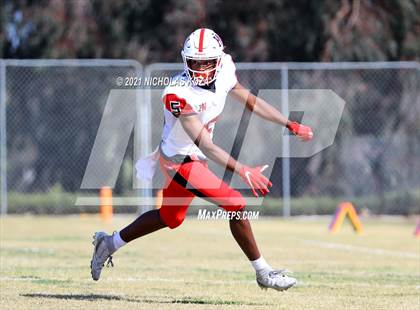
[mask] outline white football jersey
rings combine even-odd
[[[164,126],[161,144],[161,150],[168,158],[177,155],[194,155],[201,159],[207,158],[202,152],[194,143],[185,131],[177,118],[181,115],[197,115],[209,132],[212,138],[215,124],[224,107],[227,94],[237,84],[236,70],[235,66],[230,55],[226,54],[221,58],[221,65],[212,89],[203,88],[192,84],[185,71],[174,77],[170,84],[164,90],[162,98],[164,105]]]

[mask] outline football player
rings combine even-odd
[[[216,122],[224,107],[227,94],[231,94],[241,102],[250,110],[264,119],[286,127],[303,140],[310,140],[313,135],[311,128],[295,122],[291,122],[276,109],[251,93],[238,82],[235,72],[235,65],[230,55],[225,53],[222,41],[213,30],[202,28],[193,32],[186,40],[181,53],[184,64],[184,71],[175,77],[173,81],[163,92],[164,124],[162,139],[158,150],[160,167],[166,179],[163,191],[162,208],[145,212],[132,223],[120,231],[110,235],[98,231],[94,236],[94,251],[91,263],[91,272],[93,280],[98,280],[105,262],[112,259],[112,254],[125,244],[145,235],[166,227],[173,229],[181,225],[186,216],[189,205],[195,196],[202,197],[228,211],[240,212],[246,207],[246,203],[240,192],[230,187],[208,169],[207,160],[212,160],[239,175],[250,187],[254,196],[267,194],[272,184],[262,173],[267,166],[250,167],[234,159],[226,152],[212,142],[213,130]],[[265,261],[258,248],[248,220],[235,218],[229,221],[230,229],[234,238],[251,263],[256,273],[256,281],[261,288],[271,288],[277,290],[285,290],[295,285],[296,279],[289,276],[283,271],[274,269]],[[142,167],[153,166],[153,162]]]

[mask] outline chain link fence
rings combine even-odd
[[[142,76],[142,66],[135,61],[117,60],[5,60],[1,64],[3,74],[0,78],[2,99],[1,110],[5,117],[1,129],[6,139],[2,139],[2,212],[6,212],[7,201],[11,210],[15,210],[14,205],[28,193],[37,193],[39,197],[53,191],[59,196],[79,191],[110,90],[116,87],[116,76]],[[116,192],[125,191],[126,184],[129,180],[122,180],[117,183]],[[125,162],[132,163],[132,148],[127,152]],[[54,200],[58,205],[63,203],[60,197]]]
[[[274,185],[270,195],[264,202],[269,214],[317,214],[330,213],[332,207],[344,199],[354,201],[357,206],[378,213],[397,213],[404,214],[420,212],[420,67],[418,63],[400,62],[396,63],[237,63],[238,80],[256,94],[263,89],[331,89],[346,102],[334,142],[331,146],[308,158],[281,157],[288,152],[288,136],[284,129],[277,127],[257,127],[250,121],[246,139],[254,144],[250,151],[240,153],[240,160],[248,164],[262,164],[267,157],[277,158],[269,172]],[[115,79],[119,76],[143,76],[142,67],[134,62],[111,60],[93,60],[69,62],[57,60],[53,61],[12,62],[3,60],[0,73],[2,124],[2,206],[5,211],[5,193],[18,197],[20,193],[37,193],[41,195],[59,187],[61,193],[78,193],[97,132],[109,91],[115,87]],[[140,144],[148,152],[160,143],[163,120],[161,93],[162,87],[148,87],[142,93],[141,104],[144,108],[138,119],[145,119]],[[215,143],[228,151],[233,150],[244,119],[243,107],[229,97],[222,117],[217,123],[214,136]],[[116,195],[133,195],[133,138],[131,138],[115,189]],[[182,64],[152,64],[144,69],[144,77],[171,77],[182,69]],[[289,104],[283,96],[271,104],[287,114]],[[226,172],[222,167],[212,164],[211,169],[222,178]],[[156,190],[162,185],[162,176],[157,174],[152,185]],[[233,177],[231,185],[244,188],[238,178]],[[290,118],[299,121],[303,115],[291,112]],[[15,201],[8,198],[10,209],[16,211]]]
[[[316,155],[306,158],[279,158],[287,152],[285,134],[281,128],[263,127],[247,131],[248,141],[255,142],[249,151],[241,154],[240,160],[248,164],[262,164],[267,157],[278,158],[270,172],[273,185],[270,196],[264,204],[274,206],[284,214],[317,214],[330,213],[341,200],[354,201],[357,206],[375,213],[395,213],[404,214],[420,212],[420,87],[420,67],[418,63],[401,62],[397,63],[312,63],[236,63],[238,80],[255,94],[264,89],[281,89],[300,90],[331,89],[346,102],[333,144]],[[242,107],[228,100],[223,115],[216,125],[214,142],[227,151],[231,151],[243,119]],[[152,90],[148,101],[151,105],[152,145],[159,145],[163,118],[161,106],[161,92]],[[155,64],[146,68],[145,75],[151,77],[170,77],[183,69],[182,64]],[[271,103],[286,114],[292,102],[283,103],[280,97]],[[212,163],[211,168],[220,177],[224,177],[224,169]],[[290,112],[290,119],[301,121],[302,114]],[[240,188],[240,180],[233,178],[231,185]],[[155,187],[159,187],[163,180],[156,178]],[[275,148],[272,143],[284,144]]]
[[[335,197],[357,202],[358,206],[377,213],[400,213],[407,214],[420,212],[420,123],[420,69],[419,64],[390,63],[382,64],[331,64],[324,67],[320,64],[312,68],[301,67],[297,65],[289,71],[289,87],[293,89],[306,88],[331,89],[345,100],[346,104],[333,146],[306,160],[291,159],[292,195]],[[323,210],[320,205],[317,210]]]

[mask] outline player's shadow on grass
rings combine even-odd
[[[140,303],[147,303],[170,304],[197,304],[220,305],[249,305],[253,306],[260,305],[268,305],[265,303],[251,303],[244,302],[224,300],[215,300],[205,299],[194,297],[185,297],[178,299],[162,299],[162,296],[156,296],[156,299],[152,299],[151,297],[145,298],[129,298],[121,296],[115,295],[89,294],[58,294],[36,293],[30,293],[26,294],[22,294],[19,296],[34,298],[49,298],[53,299],[74,300],[95,301],[99,300],[118,301],[122,301]]]

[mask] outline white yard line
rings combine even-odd
[[[318,240],[304,239],[297,238],[297,240],[305,244],[317,246],[324,248],[331,249],[335,249],[354,252],[354,251],[359,252],[377,255],[386,256],[415,259],[420,260],[420,255],[412,252],[395,251],[377,248],[358,246],[351,245],[331,242],[327,242]]]

